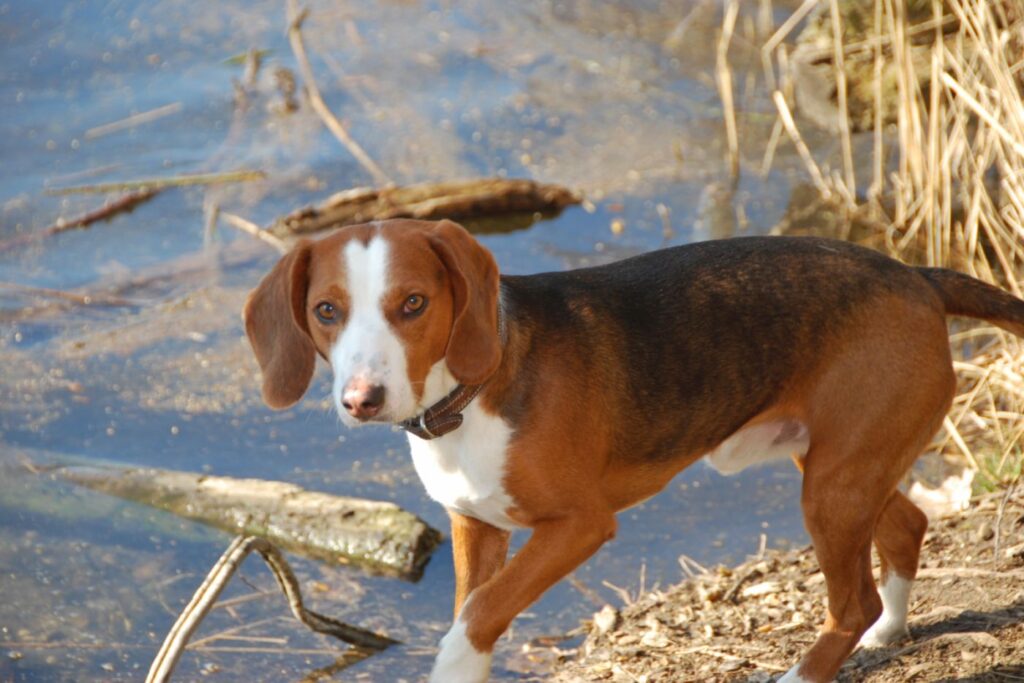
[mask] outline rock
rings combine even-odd
[[[620,618],[619,611],[610,605],[605,605],[600,611],[595,613],[593,617],[593,623],[594,629],[598,636],[603,636],[615,629],[619,622]]]
[[[772,581],[768,580],[744,588],[741,592],[741,596],[745,598],[750,597],[755,597],[778,593],[782,588],[781,584],[777,581]]]

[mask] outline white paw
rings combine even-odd
[[[888,646],[910,635],[906,626],[912,580],[905,579],[895,574],[890,574],[881,586],[879,591],[883,604],[883,613],[878,619],[861,637],[858,646],[864,648],[876,648]]]
[[[910,635],[904,622],[887,620],[884,615],[874,625],[865,632],[858,643],[858,647],[869,649],[886,647]]]
[[[440,642],[440,650],[429,679],[429,683],[486,683],[489,675],[492,656],[490,652],[481,653],[475,649],[466,636],[466,623],[459,618]]]
[[[795,666],[776,681],[776,683],[812,683],[810,680],[805,678],[798,673],[798,666]]]

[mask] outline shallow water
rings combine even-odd
[[[0,677],[15,680],[139,680],[178,611],[228,542],[228,536],[157,511],[78,490],[24,466],[78,458],[285,480],[331,492],[394,500],[444,530],[447,517],[424,495],[408,459],[403,435],[387,428],[345,430],[330,412],[324,367],[303,405],[275,414],[259,402],[256,371],[238,317],[246,293],[277,258],[271,250],[222,224],[212,235],[205,230],[205,210],[214,205],[261,223],[343,188],[371,182],[306,107],[284,114],[273,71],[296,66],[284,36],[284,3],[229,1],[203,4],[172,0],[163,2],[34,2],[0,6],[0,243],[100,206],[103,195],[48,195],[46,188],[249,167],[269,174],[264,182],[167,190],[129,215],[0,252]],[[324,97],[385,171],[400,183],[498,174],[558,182],[586,190],[595,210],[574,208],[525,230],[481,236],[507,273],[524,273],[594,264],[666,245],[767,229],[784,216],[797,162],[785,149],[766,178],[753,173],[773,120],[754,65],[755,17],[741,17],[736,53],[745,163],[739,185],[731,188],[722,160],[723,134],[712,74],[719,7],[710,2],[580,2],[520,4],[483,0],[466,3],[313,3],[304,30]],[[728,480],[697,464],[649,502],[621,515],[619,536],[574,574],[580,590],[564,580],[518,620],[499,647],[494,680],[520,680],[534,667],[520,648],[533,637],[565,632],[600,605],[621,599],[606,583],[632,591],[681,579],[680,554],[708,564],[756,552],[763,532],[769,545],[805,542],[798,511],[799,478],[789,466],[759,469]],[[406,643],[334,676],[388,681],[421,678],[450,617],[452,570],[446,542],[414,585],[296,558],[297,570],[316,609],[385,632]],[[179,676],[231,681],[298,679],[331,665],[341,653],[336,644],[294,625],[268,574],[253,560],[225,594],[242,600],[209,616],[197,638],[248,623],[247,629],[184,656]],[[231,89],[243,69],[225,60],[251,48],[269,51],[241,106]],[[156,120],[104,134],[99,126],[160,107],[168,113]],[[40,288],[90,295],[86,306]]]

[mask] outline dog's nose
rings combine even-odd
[[[342,397],[342,405],[349,414],[358,419],[365,420],[373,417],[379,413],[384,403],[385,397],[385,386],[377,384],[373,384],[363,379],[352,379],[345,387]]]

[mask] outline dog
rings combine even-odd
[[[616,513],[656,494],[682,469],[702,458],[724,474],[775,459],[791,458],[803,474],[800,504],[828,590],[828,614],[818,639],[781,682],[829,682],[855,647],[886,645],[906,635],[907,606],[928,519],[896,486],[939,428],[956,392],[945,318],[968,315],[1024,337],[1024,301],[969,276],[945,269],[912,267],[850,243],[809,237],[745,237],[667,248],[599,267],[523,276],[500,276],[493,256],[462,227],[451,221],[394,220],[343,228],[317,241],[300,241],[257,286],[244,305],[245,329],[262,372],[262,395],[269,406],[279,410],[297,403],[310,385],[318,353],[333,369],[333,402],[345,424],[398,424],[407,429],[413,463],[427,491],[450,515],[456,582],[453,626],[443,638],[429,680],[435,683],[486,681],[494,644],[514,617],[616,535]],[[507,560],[510,531],[531,529],[526,545]],[[870,568],[872,541],[881,559],[881,578],[877,589]]]

